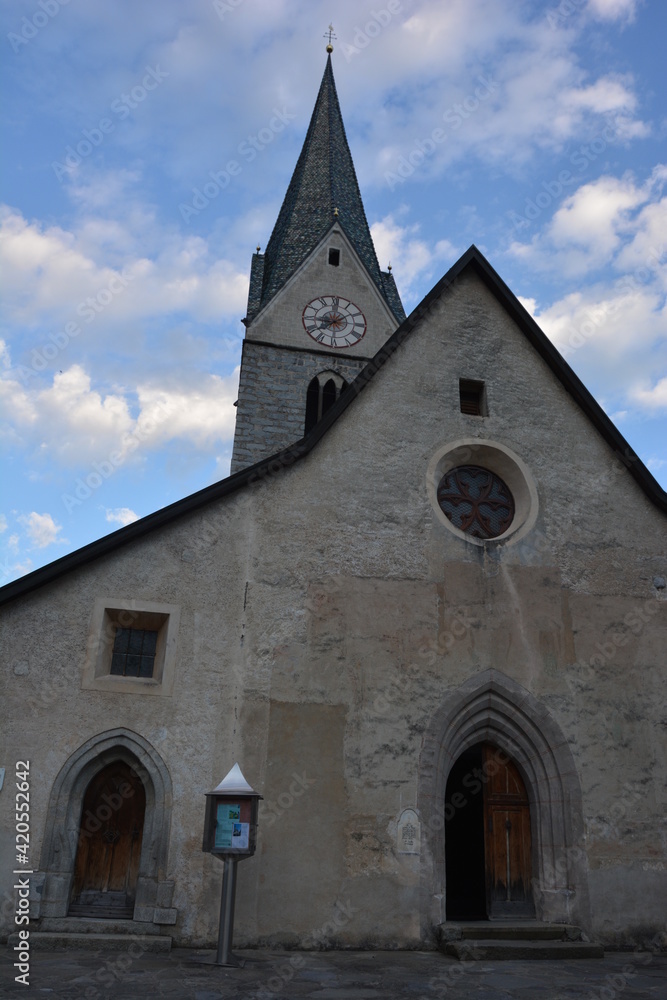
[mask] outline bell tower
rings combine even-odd
[[[332,44],[329,37],[326,66],[305,141],[265,253],[258,248],[252,259],[235,433],[231,474],[275,453],[302,438],[309,431],[383,345],[406,316],[391,271],[382,272],[378,264],[344,128],[331,63]]]

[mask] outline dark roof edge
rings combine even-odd
[[[477,248],[473,245],[455,266],[456,268],[469,255],[469,262],[490,290],[495,294],[524,333],[601,435],[614,451],[618,459],[628,470],[649,498],[660,509],[667,514],[667,492],[662,488],[619,430],[537,323]]]
[[[311,449],[319,438],[311,434],[308,440],[304,439],[284,450],[203,489],[96,540],[0,588],[0,606],[51,582],[66,573],[113,551],[120,547],[170,523],[185,514],[192,513],[214,501],[226,497],[244,486],[259,484],[296,462]]]
[[[454,284],[467,268],[472,268],[501,303],[593,424],[654,505],[667,514],[667,495],[607,415],[527,311],[478,249],[473,244],[425,297],[365,367],[336,403],[304,438],[284,450],[99,539],[0,588],[0,606],[51,582],[64,574],[170,523],[180,516],[193,512],[246,486],[259,485],[304,458],[315,446],[389,358],[397,351],[419,323],[426,318],[448,288]]]

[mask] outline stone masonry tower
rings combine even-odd
[[[232,474],[300,440],[328,409],[406,317],[391,272],[381,272],[372,241],[343,124],[332,68],[329,44],[326,66],[305,141],[265,253],[253,254],[241,368],[236,426],[231,470]]]

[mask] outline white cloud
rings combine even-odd
[[[630,173],[619,179],[606,175],[583,186],[566,199],[530,244],[514,244],[509,252],[544,272],[573,278],[577,288],[542,309],[532,299],[523,303],[588,386],[603,386],[606,403],[617,412],[650,414],[667,406],[667,251],[664,234],[667,230],[667,200],[661,196],[666,173],[664,165],[659,165],[642,185]],[[581,279],[595,269],[600,276],[592,285]]]
[[[595,78],[584,70],[575,48],[584,20],[572,17],[567,22],[568,32],[552,30],[544,14],[531,20],[521,13],[526,5],[508,5],[480,0],[465,3],[424,3],[400,28],[382,38],[384,54],[376,49],[366,57],[384,85],[379,93],[376,79],[368,90],[378,95],[377,107],[366,115],[375,134],[376,163],[381,175],[396,170],[401,156],[406,157],[439,126],[447,135],[412,175],[411,182],[438,176],[453,162],[470,160],[471,156],[486,162],[500,162],[505,171],[521,170],[539,150],[561,151],[572,138],[584,131],[598,135],[611,117],[624,123],[610,143],[620,142],[630,134],[647,134],[647,126],[634,118],[639,106],[633,76],[610,73]],[[481,77],[490,82],[491,92],[476,101]],[[387,95],[399,90],[402,98],[387,102]]]
[[[145,387],[140,386],[137,391],[141,409],[136,422],[135,436],[142,441],[146,441],[150,447],[157,447],[171,440],[179,438],[191,442],[199,449],[211,448],[216,442],[230,438],[234,432],[236,412],[232,404],[237,399],[239,368],[226,378],[210,375],[199,384],[188,389]]]
[[[661,307],[661,297],[652,289],[619,284],[593,286],[585,291],[570,293],[543,311],[533,313],[537,321],[558,348],[568,360],[576,351],[590,349],[600,354],[600,365],[615,364],[622,358],[627,379],[633,364],[638,361],[645,366],[656,362],[644,351],[664,336],[664,317]]]
[[[214,375],[202,376],[195,385],[178,386],[139,385],[133,392],[120,388],[105,393],[93,386],[91,377],[79,364],[54,375],[52,384],[45,389],[22,386],[11,374],[0,380],[0,412],[4,410],[7,422],[13,421],[15,438],[26,447],[32,447],[35,457],[73,467],[81,467],[94,462],[111,461],[115,466],[179,438],[204,450],[233,436],[235,413],[233,405],[238,389],[238,369],[225,378]],[[184,380],[172,372],[172,379]]]
[[[202,237],[180,235],[174,230],[161,232],[144,214],[124,225],[98,218],[84,218],[80,231],[28,222],[20,213],[4,206],[0,210],[0,262],[4,283],[4,308],[7,323],[34,325],[45,319],[76,324],[79,336],[94,321],[95,329],[144,320],[184,311],[199,320],[238,315],[246,303],[248,276],[227,260],[215,260]],[[150,248],[144,246],[132,227],[153,231]],[[109,259],[119,261],[112,267]]]
[[[122,507],[113,509],[105,508],[105,517],[107,522],[112,523],[117,523],[123,526],[134,522],[140,518],[134,511],[127,507]]]
[[[566,101],[573,109],[579,107],[600,114],[623,110],[634,111],[637,105],[637,99],[630,89],[632,83],[631,79],[611,76],[601,78],[593,84],[570,90],[566,97]]]
[[[634,20],[639,0],[589,0],[588,7],[589,11],[596,17],[602,20],[607,20],[612,21],[623,20],[626,22],[630,22]]]
[[[630,211],[638,206],[646,197],[645,192],[637,188],[629,177],[620,179],[606,176],[579,188],[573,195],[566,199],[553,216],[548,232],[548,238],[558,247],[573,245],[583,247],[592,265],[601,260],[606,260],[619,246],[622,232],[629,223]]]
[[[17,519],[24,526],[32,544],[38,548],[44,548],[56,542],[65,541],[58,537],[62,530],[62,526],[57,524],[49,513],[40,514],[36,512],[32,512],[29,516],[22,515]]]
[[[618,270],[649,266],[656,275],[665,273],[666,262],[664,236],[667,217],[667,199],[661,198],[663,184],[667,176],[667,166],[659,164],[643,184],[639,184],[630,172],[621,177],[604,175],[580,187],[561,202],[550,219],[529,243],[514,242],[509,249],[511,254],[538,268],[563,273],[567,276],[580,275],[611,264]]]
[[[651,410],[667,408],[667,376],[662,378],[654,385],[650,388],[643,386],[636,386],[631,389],[630,394],[632,399],[642,406]]]
[[[8,524],[6,516],[0,513],[0,533],[4,533],[8,528]]]
[[[402,297],[409,301],[412,294],[412,289],[417,279],[426,280],[432,275],[435,265],[440,262],[444,272],[442,262],[446,261],[448,266],[456,259],[457,251],[447,240],[441,240],[432,248],[425,241],[419,238],[419,225],[402,226],[396,222],[393,215],[389,215],[371,226],[371,232],[380,265],[384,271],[391,262]]]
[[[624,285],[622,280],[611,284],[600,283],[581,291],[570,293],[542,310],[531,300],[522,300],[527,309],[591,391],[596,394],[607,410],[614,413],[619,420],[639,412],[649,416],[667,405],[667,378],[655,373],[667,373],[667,339],[665,335],[667,315],[662,294],[654,287],[639,285]]]

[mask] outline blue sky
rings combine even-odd
[[[256,245],[266,246],[305,134],[325,63],[323,33],[334,15],[334,71],[348,136],[381,267],[390,263],[408,312],[472,242],[476,243],[561,351],[661,484],[667,487],[667,200],[662,194],[667,171],[664,47],[667,5],[639,0],[415,0],[323,3],[280,0],[112,0],[14,0],[2,3],[3,163],[0,216],[3,498],[0,522],[0,582],[6,582],[228,475],[250,259]]]

